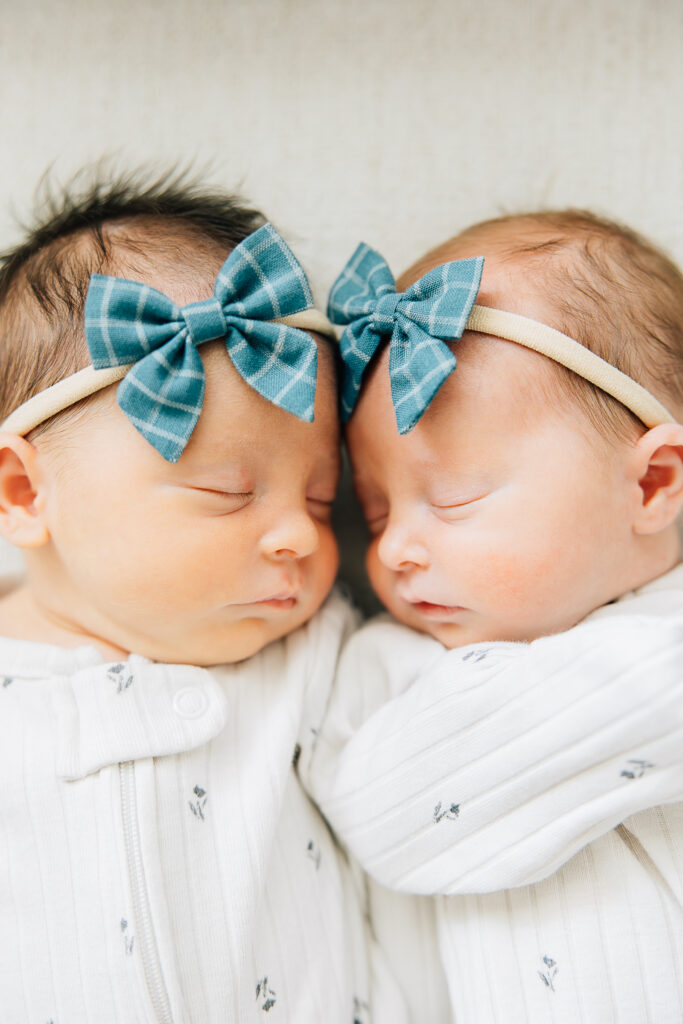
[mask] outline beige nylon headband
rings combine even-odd
[[[127,364],[98,370],[89,366],[67,377],[32,397],[12,412],[0,426],[1,430],[24,436],[37,426],[77,402],[122,379],[133,364]],[[282,318],[275,321],[300,329],[313,331],[335,339],[334,329],[325,316],[317,310],[309,309]]]
[[[563,365],[616,399],[633,413],[649,428],[677,421],[656,398],[631,378],[565,334],[538,322],[516,314],[487,307],[475,305],[472,309],[466,329],[509,340],[538,352]],[[0,429],[23,435],[54,415],[99,390],[123,378],[131,366],[127,365],[100,370],[88,367],[68,377],[30,399],[18,408],[0,425]],[[329,322],[319,311],[311,309],[283,318],[279,321],[298,328],[312,330],[330,337],[336,337]]]
[[[616,399],[633,413],[649,428],[665,423],[673,423],[677,421],[654,396],[631,378],[568,336],[548,326],[520,315],[483,306],[474,305],[465,329],[488,334],[515,342],[540,353],[563,365]]]

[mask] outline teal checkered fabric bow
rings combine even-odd
[[[161,292],[137,282],[97,274],[92,275],[85,306],[85,333],[94,368],[134,364],[118,387],[116,400],[130,421],[167,461],[176,462],[185,448],[202,410],[205,387],[204,368],[196,346],[224,336],[228,354],[243,379],[266,399],[309,423],[313,418],[317,368],[317,346],[306,332],[272,321],[312,307],[312,296],[305,273],[284,240],[270,224],[266,224],[237,245],[219,272],[212,298],[179,307]]]
[[[442,339],[458,339],[464,331],[479,288],[484,260],[480,257],[450,262],[436,268],[417,281],[405,293],[397,293],[395,280],[384,258],[362,242],[334,284],[329,298],[328,316],[333,323],[347,325],[339,341],[344,368],[341,399],[342,415],[345,420],[351,415],[361,389],[363,376],[380,343],[390,341],[390,374],[391,392],[399,433],[404,435],[413,428],[427,409],[440,387],[456,366],[456,358]]]

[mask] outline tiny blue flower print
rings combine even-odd
[[[353,997],[353,1024],[365,1024],[369,1019],[369,1004],[356,996]]]
[[[128,923],[125,918],[121,918],[120,924],[120,928],[124,938],[125,954],[130,957],[133,953],[134,943],[134,936],[128,934]]]
[[[205,790],[198,785],[196,785],[193,790],[195,798],[196,799],[188,801],[190,809],[195,816],[201,820],[205,820],[205,813],[204,813],[208,797]]]
[[[128,672],[124,664],[119,663],[112,666],[108,669],[107,674],[108,679],[116,685],[116,692],[120,693],[127,689],[133,682],[133,675]]]
[[[321,854],[320,848],[312,838],[308,843],[307,848],[307,856],[314,862],[316,870],[320,868]]]
[[[265,1012],[269,1012],[276,1003],[276,992],[268,985],[268,976],[264,976],[263,978],[258,980],[256,987],[256,1001],[260,1003],[261,1009]]]
[[[642,777],[648,769],[655,768],[655,765],[645,760],[635,759],[629,759],[626,763],[627,767],[620,772],[620,776],[629,779],[637,779]]]
[[[5,688],[9,687],[12,683],[13,683],[14,679],[13,677],[6,676],[2,678],[2,687]]]
[[[459,817],[460,809],[460,805],[455,803],[451,803],[450,806],[443,805],[440,800],[434,808],[433,817],[433,821],[438,824],[440,822],[444,819],[455,820]]]
[[[490,649],[470,651],[461,658],[465,662],[477,663],[483,660],[488,654]]]
[[[554,980],[559,971],[555,961],[546,955],[541,958],[545,967],[545,971],[536,971],[539,977],[547,988],[555,993]]]

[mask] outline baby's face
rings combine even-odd
[[[448,648],[488,640],[524,640],[569,628],[588,613],[623,592],[630,535],[623,455],[577,420],[582,414],[565,399],[548,359],[513,343],[469,333],[452,346],[459,364],[416,427],[408,435],[398,435],[390,394],[387,351],[382,352],[350,421],[347,435],[357,490],[372,534],[366,565],[378,596],[400,621],[434,636]],[[479,302],[539,316],[539,309],[505,300],[511,269],[487,258]],[[399,283],[401,290],[443,260],[479,254],[463,245],[462,250],[423,261]]]
[[[268,403],[238,376],[221,342],[201,347],[207,378],[204,408],[186,450],[175,465],[165,461],[128,422],[115,403],[115,388],[100,397],[101,409],[87,420],[87,429],[75,430],[67,464],[54,472],[55,499],[48,525],[59,572],[67,573],[78,615],[87,629],[117,645],[158,660],[206,664],[239,661],[304,623],[319,607],[331,587],[337,567],[337,550],[329,518],[339,476],[339,443],[334,380],[330,354],[321,344],[314,423],[305,423]]]

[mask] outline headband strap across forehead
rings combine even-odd
[[[363,376],[380,344],[388,340],[390,347],[389,371],[392,397],[399,434],[409,433],[429,407],[438,390],[456,366],[456,358],[444,341],[459,339],[466,330],[492,335],[525,346],[558,362],[621,402],[648,427],[677,421],[647,389],[570,337],[546,325],[511,312],[475,305],[484,263],[483,257],[454,261],[431,270],[402,293],[397,293],[394,279],[383,257],[362,242],[332,287],[327,312],[332,323],[347,325],[339,341],[344,370],[342,385],[342,417],[347,420],[355,407],[362,385]]]
[[[196,346],[210,340],[224,338],[228,355],[243,380],[273,404],[308,422],[313,420],[317,365],[317,346],[306,330],[334,336],[328,320],[315,309],[306,275],[284,240],[269,223],[249,236],[234,249],[219,272],[212,298],[179,308],[164,294],[139,282],[93,274],[85,303],[85,331],[92,365],[68,377],[25,402],[8,417],[0,428],[23,436],[44,421],[78,401],[121,379],[116,398],[127,418],[167,461],[177,461],[189,440],[202,409],[205,386],[204,368]]]

